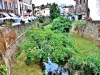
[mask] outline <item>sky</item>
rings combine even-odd
[[[64,4],[68,5],[73,4],[74,5],[75,4],[74,0],[31,0],[33,1],[33,5],[34,4],[37,6],[44,4],[51,3],[55,2],[56,3],[59,5]]]

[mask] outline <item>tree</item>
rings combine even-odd
[[[34,29],[33,31],[33,29],[29,31],[28,32],[26,35],[26,37],[27,35],[26,40],[21,47],[25,52],[27,57],[27,61],[28,65],[29,63],[32,59],[36,61],[41,61],[42,59],[42,62],[45,61],[43,62],[47,61],[48,57],[50,57],[50,59],[54,62],[58,63],[59,64],[65,64],[65,60],[66,62],[65,58],[69,58],[68,59],[72,56],[72,52],[74,51],[74,47],[72,45],[70,40],[68,39],[70,38],[60,33],[55,33],[51,30],[46,29],[48,30]]]
[[[72,26],[72,20],[70,20],[66,18],[63,17],[63,16],[59,16],[61,17],[58,17],[53,20],[51,29],[54,30],[55,30],[62,33],[67,33],[65,32],[69,33]]]
[[[50,17],[52,21],[53,19],[58,17],[59,15],[60,17],[60,11],[57,4],[53,3],[50,7]]]
[[[41,10],[45,8],[45,5],[43,3],[41,6]]]

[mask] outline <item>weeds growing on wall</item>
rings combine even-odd
[[[3,65],[1,65],[0,68],[0,73],[3,75],[7,75],[7,71],[5,66]]]

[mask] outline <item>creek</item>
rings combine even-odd
[[[63,66],[59,66],[58,64],[52,62],[48,56],[48,62],[46,63],[47,62],[43,62],[45,66],[45,75],[68,75],[68,73],[67,68],[66,70]]]

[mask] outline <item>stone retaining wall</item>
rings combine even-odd
[[[93,40],[98,42],[99,44],[100,42],[100,21],[89,21],[88,23],[87,21],[85,25],[79,25],[80,27],[79,26],[79,31],[77,30],[74,31],[80,34],[82,34],[82,36],[90,40]]]
[[[11,74],[12,61],[15,61],[13,60],[17,57],[16,56],[18,49],[19,45],[23,42],[24,42],[24,35],[28,29],[29,30],[32,26],[32,23],[27,23],[29,24],[19,25],[8,27],[1,27],[0,30],[0,50],[2,54],[3,59],[5,62],[6,67],[8,72],[8,75],[12,75]]]

